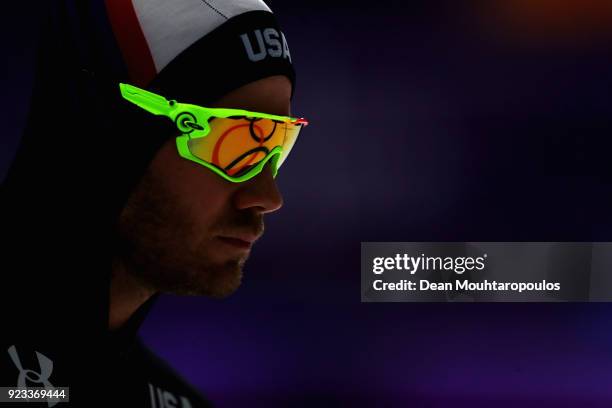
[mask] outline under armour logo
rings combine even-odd
[[[50,383],[49,378],[51,375],[53,368],[53,361],[42,354],[38,352],[35,352],[37,357],[40,370],[40,373],[30,369],[24,369],[19,358],[15,345],[12,345],[8,350],[8,354],[18,370],[19,370],[19,374],[17,382],[17,387],[27,387],[26,382],[26,378],[30,383],[41,384],[46,388],[54,389],[54,386]],[[54,407],[59,401],[48,401],[48,407]]]

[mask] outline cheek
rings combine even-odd
[[[224,215],[231,212],[231,201],[233,194],[233,186],[222,179],[211,171],[205,168],[196,166],[192,167],[192,172],[184,177],[178,184],[183,203],[182,207],[188,212],[187,216],[192,223],[196,234],[206,234],[210,228],[223,219]]]
[[[180,210],[182,219],[196,235],[206,234],[208,228],[214,225],[216,221],[230,210],[233,193],[236,187],[206,168],[190,161],[182,158],[176,153],[175,145],[168,143],[159,153],[153,164],[159,181],[163,183],[166,190],[170,190],[170,195],[178,201],[177,206]]]
[[[201,186],[193,189],[187,197],[188,202],[186,206],[189,210],[189,218],[194,222],[194,228],[201,230],[212,226],[228,212],[228,208],[230,205],[230,196],[224,190],[217,190],[210,188],[204,188]]]

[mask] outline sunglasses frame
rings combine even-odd
[[[278,170],[278,162],[283,150],[281,146],[276,146],[259,162],[245,173],[236,177],[228,175],[220,168],[193,155],[189,148],[188,142],[193,139],[205,137],[211,130],[209,122],[213,118],[234,118],[238,117],[270,119],[276,122],[290,124],[298,126],[308,126],[308,121],[303,118],[276,115],[239,109],[225,108],[210,108],[169,100],[164,97],[129,84],[119,83],[120,89],[123,98],[151,113],[165,116],[171,119],[182,133],[176,140],[176,144],[179,155],[184,158],[204,166],[228,181],[236,183],[247,181],[260,173],[268,161],[272,160],[273,168],[273,176],[276,177]]]

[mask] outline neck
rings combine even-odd
[[[146,288],[129,274],[123,262],[114,259],[111,277],[110,294],[109,323],[109,330],[113,331],[123,326],[138,308],[150,298],[155,292]]]

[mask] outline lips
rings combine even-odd
[[[220,236],[219,235],[218,239],[225,243],[230,245],[236,247],[244,249],[250,249],[255,241],[260,237],[256,235],[244,234],[232,234],[234,235]]]

